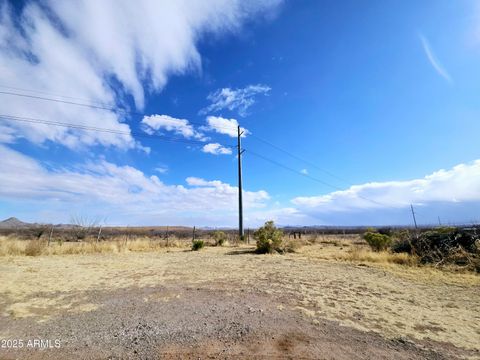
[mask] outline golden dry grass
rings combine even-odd
[[[375,252],[365,247],[356,245],[344,252],[339,251],[333,254],[331,254],[331,258],[338,260],[343,260],[357,262],[380,263],[386,264],[390,263],[403,265],[414,266],[418,266],[418,258],[414,256],[410,255],[406,253],[394,253],[387,251],[383,251]]]
[[[116,253],[157,251],[166,247],[166,243],[158,240],[151,240],[147,238],[130,240],[116,240],[96,242],[97,241],[81,242],[66,242],[62,243],[56,242],[52,242],[49,246],[45,240],[22,240],[0,237],[0,256],[37,256],[60,255],[71,255]],[[187,242],[181,242],[171,239],[168,245],[170,247],[179,247],[186,246]]]
[[[35,321],[44,321],[63,312],[80,312],[95,308],[87,295],[93,291],[114,291],[119,288],[159,286],[171,283],[226,291],[224,296],[239,296],[239,291],[250,291],[267,294],[275,301],[283,301],[280,305],[299,311],[315,324],[322,318],[338,321],[343,325],[380,333],[388,337],[410,336],[416,338],[449,342],[468,349],[480,349],[479,335],[480,293],[480,276],[472,274],[457,274],[426,267],[410,267],[394,263],[372,262],[366,266],[344,259],[340,261],[330,254],[348,252],[350,247],[327,244],[316,244],[299,249],[297,253],[282,255],[256,255],[250,252],[254,247],[208,247],[199,252],[187,251],[183,248],[151,252],[88,253],[75,256],[66,255],[29,257],[15,256],[0,258],[0,271],[4,279],[0,283],[0,312],[13,317],[28,317]]]

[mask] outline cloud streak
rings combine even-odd
[[[207,99],[212,103],[210,105],[200,111],[201,114],[206,114],[223,110],[236,111],[240,116],[244,117],[248,115],[248,109],[256,102],[255,97],[259,95],[268,95],[271,89],[269,86],[261,84],[254,85],[250,85],[244,88],[235,89],[225,88],[220,89],[208,95]]]
[[[450,75],[435,55],[427,38],[421,34],[420,33],[419,37],[426,55],[430,63],[437,73],[451,84],[453,81]]]

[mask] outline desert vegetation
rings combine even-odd
[[[182,335],[198,346],[218,346],[209,342],[213,339],[227,339],[228,345],[240,346],[242,355],[260,337],[267,339],[265,355],[269,357],[274,346],[277,355],[283,355],[289,343],[294,358],[304,356],[298,349],[308,349],[311,359],[318,355],[310,344],[322,343],[318,334],[332,334],[323,347],[345,338],[347,343],[358,341],[381,346],[382,358],[392,358],[408,344],[409,358],[434,358],[439,354],[453,357],[470,356],[480,349],[473,339],[479,331],[474,318],[480,308],[478,267],[472,266],[478,258],[478,240],[475,229],[438,228],[415,232],[411,230],[369,229],[356,233],[342,230],[335,232],[277,228],[272,220],[251,234],[255,242],[239,241],[236,231],[180,228],[105,228],[93,227],[84,232],[47,228],[0,235],[0,264],[5,280],[0,287],[5,296],[0,302],[1,332],[6,336],[32,336],[28,331],[51,333],[60,329],[61,338],[79,347],[66,347],[62,354],[77,354],[80,347],[86,358],[92,357],[90,351],[107,355],[122,333],[121,341],[132,351],[147,350],[151,340],[169,354],[164,345],[172,340],[165,337],[173,328],[176,334],[173,343],[183,348]],[[101,343],[91,337],[100,326],[104,335]],[[72,328],[76,329],[75,338],[69,335]],[[86,340],[78,340],[77,332]],[[60,268],[74,271],[60,272]]]
[[[477,228],[434,228],[423,231],[380,229],[368,228],[361,234],[343,233],[335,234],[301,231],[290,232],[276,227],[273,221],[268,221],[252,234],[255,241],[255,252],[259,254],[284,254],[298,251],[303,247],[323,245],[325,253],[318,256],[338,261],[399,264],[406,266],[432,266],[457,271],[467,271],[480,272],[480,242]],[[195,251],[212,246],[223,246],[236,247],[246,245],[246,241],[240,241],[234,230],[196,230],[196,239],[192,242],[192,230],[187,228],[118,228],[103,228],[88,226],[81,231],[77,229],[54,229],[47,226],[30,228],[0,236],[0,256],[32,256],[107,253],[118,253],[160,251],[172,248],[190,248]],[[292,233],[297,234],[292,239]]]
[[[362,235],[373,251],[378,252],[382,251],[390,257],[394,259],[405,259],[407,264],[420,264],[437,266],[455,266],[480,273],[480,236],[477,232],[477,228],[470,228],[464,229],[452,227],[439,227],[439,228],[421,232],[415,231],[400,231],[388,233],[380,233],[373,229],[370,229]]]
[[[199,251],[190,251],[193,241],[170,238],[168,248],[165,241],[146,239],[113,240],[52,243],[6,238],[0,240],[2,250],[8,245],[16,247],[17,254],[0,257],[0,266],[4,275],[0,288],[4,296],[0,302],[1,323],[0,330],[4,336],[31,336],[36,333],[57,334],[66,342],[61,354],[84,352],[82,358],[95,358],[100,350],[103,354],[118,346],[118,335],[129,351],[141,351],[151,345],[149,340],[168,353],[164,342],[172,341],[183,349],[186,345],[178,340],[187,339],[196,346],[209,346],[211,339],[226,339],[228,346],[246,346],[238,351],[248,354],[249,346],[260,338],[265,339],[265,357],[271,356],[271,346],[278,346],[279,356],[284,354],[286,338],[292,345],[291,351],[300,359],[304,354],[294,352],[318,344],[324,333],[331,335],[326,343],[337,345],[343,338],[347,343],[361,341],[356,346],[383,344],[381,349],[394,349],[380,358],[394,358],[408,349],[419,347],[433,349],[448,358],[475,355],[479,344],[474,340],[479,328],[473,320],[478,314],[480,277],[468,270],[454,272],[444,265],[422,264],[419,257],[406,252],[396,253],[390,249],[374,251],[361,235],[344,235],[302,234],[301,238],[293,239],[283,232],[282,243],[296,242],[299,246],[293,252],[255,253],[256,245],[240,243],[216,247],[215,238],[202,237],[195,240],[205,240],[205,247]],[[26,256],[25,250],[33,241],[42,246],[38,256]],[[442,358],[418,352],[405,358]],[[268,224],[267,230],[275,234],[274,224]],[[173,328],[174,341],[167,337]],[[101,329],[101,341],[94,336]],[[307,358],[317,358],[312,351]],[[372,338],[373,333],[383,337]]]

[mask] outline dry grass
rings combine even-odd
[[[401,336],[448,342],[461,347],[480,350],[478,321],[480,312],[480,276],[471,273],[457,274],[428,267],[411,267],[393,263],[373,262],[366,266],[361,266],[347,258],[335,260],[341,253],[349,254],[351,247],[316,244],[302,247],[297,253],[282,255],[255,255],[251,253],[255,247],[207,247],[200,252],[185,251],[181,248],[155,252],[139,251],[116,253],[91,253],[75,256],[64,255],[31,257],[21,256],[0,258],[0,271],[3,276],[0,285],[0,313],[11,317],[27,317],[38,321],[57,316],[59,313],[88,311],[92,305],[91,293],[96,290],[105,291],[123,288],[159,286],[173,283],[188,287],[224,290],[226,296],[241,296],[242,290],[268,294],[273,301],[282,300],[278,305],[300,311],[313,322],[324,318],[337,321],[343,325],[380,333],[388,337],[397,338]],[[0,327],[0,337],[15,336],[4,329]],[[360,251],[357,259],[365,259]],[[428,330],[434,326],[440,330]]]
[[[319,237],[303,240],[302,247],[306,245],[314,245],[315,250],[319,247],[321,251],[314,250],[317,258],[327,260],[361,262],[381,264],[394,264],[410,266],[418,266],[418,257],[403,253],[393,253],[389,251],[372,251],[370,247],[359,237],[345,237],[334,235]],[[304,252],[309,252],[307,248]]]
[[[373,252],[369,249],[359,246],[355,246],[344,253],[340,253],[334,259],[341,260],[345,260],[357,262],[382,263],[390,263],[402,265],[413,266],[418,266],[418,258],[414,256],[410,255],[406,253],[392,253],[388,251]]]
[[[116,240],[96,242],[95,241],[87,242],[65,242],[67,243],[52,242],[49,246],[46,241],[40,240],[22,240],[0,237],[0,256],[36,256],[59,255],[74,255],[118,253],[135,252],[142,252],[157,251],[166,248],[166,243],[162,241],[147,239],[149,238],[131,240],[127,241],[123,240]],[[176,240],[170,240],[167,247],[180,247],[187,246],[187,242],[180,242]]]

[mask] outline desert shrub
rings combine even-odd
[[[260,228],[254,232],[254,237],[256,240],[256,249],[258,253],[271,253],[278,252],[283,253],[285,250],[283,246],[283,232],[276,228],[273,221],[267,221],[264,226]]]
[[[374,251],[378,251],[385,250],[390,243],[391,243],[391,239],[388,235],[382,234],[376,232],[368,231],[363,236],[365,240],[370,246]]]
[[[470,231],[454,228],[440,228],[438,229],[424,232],[417,236],[413,236],[411,240],[412,248],[412,252],[419,256],[421,263],[432,263],[436,265],[453,264],[464,266],[478,272],[478,265],[480,261],[480,252],[477,244],[480,238],[475,231]]]
[[[393,253],[406,253],[411,254],[412,252],[412,246],[410,240],[411,239],[405,238],[401,239],[395,239],[391,244],[390,248]]]
[[[282,245],[281,252],[289,253],[293,253],[298,251],[301,247],[308,245],[311,243],[307,240],[295,239],[290,239],[286,241],[283,241]]]
[[[24,255],[25,243],[25,241],[9,239],[5,237],[1,236],[0,237],[0,256],[7,256]]]
[[[203,240],[194,240],[192,243],[192,249],[193,251],[197,251],[201,249],[205,246],[205,244]]]
[[[40,256],[46,247],[46,243],[44,241],[36,240],[33,240],[29,241],[25,248],[25,255],[30,256]]]
[[[214,233],[215,245],[218,246],[223,246],[227,241],[227,235],[222,231],[217,231]]]

